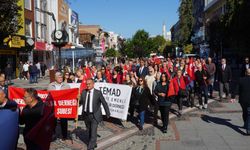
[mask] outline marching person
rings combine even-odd
[[[174,88],[177,95],[176,97],[177,101],[178,108],[179,110],[179,114],[182,115],[182,112],[183,100],[186,96],[187,98],[186,84],[184,78],[182,74],[182,70],[179,69],[177,72],[177,76],[173,78]]]
[[[137,104],[137,108],[139,113],[139,125],[138,123],[139,130],[143,130],[143,126],[145,121],[145,114],[148,107],[151,101],[153,101],[153,98],[150,92],[150,91],[149,87],[148,87],[144,77],[139,77],[138,82],[138,86],[134,88],[132,94],[133,100],[135,100],[138,105]],[[135,110],[131,110],[131,114],[132,116],[133,112]]]
[[[40,100],[37,99],[38,95],[36,90],[32,88],[28,88],[30,89],[25,89],[24,96],[23,98],[26,105],[23,109],[20,115],[20,124],[24,124],[25,126],[23,132],[24,141],[26,145],[27,150],[41,150],[42,148],[40,146],[29,139],[26,138],[26,136],[33,127],[35,127],[42,118],[43,117],[43,113],[44,103]]]
[[[148,75],[148,69],[145,65],[145,62],[142,58],[140,61],[140,65],[137,70],[137,76],[140,77],[146,77],[144,76]]]
[[[216,68],[215,64],[212,62],[212,58],[210,56],[207,61],[208,62],[206,66],[208,74],[209,74],[208,84],[208,88],[210,96],[210,98],[213,98],[213,88],[214,80],[215,76]]]
[[[56,72],[55,75],[55,81],[49,84],[48,89],[49,90],[56,90],[69,89],[70,87],[67,83],[63,82],[63,76],[61,72]],[[68,119],[66,118],[60,118],[61,129],[62,135],[63,136],[62,140],[66,140],[68,137]]]
[[[102,120],[101,104],[102,104],[105,110],[107,118],[111,117],[110,116],[110,113],[109,108],[100,90],[94,89],[94,80],[90,78],[87,80],[86,86],[87,84],[87,89],[82,92],[81,94],[80,101],[80,105],[83,105],[83,109],[82,114],[84,120],[89,134],[89,140],[87,145],[87,149],[90,150],[92,150],[97,147],[97,142],[96,144],[97,138],[97,129],[98,125]]]
[[[0,76],[0,87],[4,92],[6,97],[8,97],[8,86],[5,82],[5,77],[4,76]]]
[[[243,114],[242,113],[244,123],[244,127],[246,127],[247,118],[248,114],[248,110],[250,107],[250,96],[249,92],[250,86],[250,69],[247,69],[246,72],[246,76],[241,78],[240,77],[239,86],[239,102],[242,108],[242,112]]]
[[[219,87],[219,91],[220,101],[222,100],[224,88],[225,88],[226,97],[228,100],[229,96],[229,84],[232,80],[232,74],[230,66],[226,64],[226,60],[224,57],[221,61],[221,66],[219,70],[218,71],[218,75]]]
[[[246,56],[244,64],[242,65],[241,72],[241,77],[243,77],[248,76],[246,74],[246,70],[250,68],[249,58],[247,57]]]
[[[207,109],[208,97],[208,85],[207,80],[209,77],[209,76],[206,70],[204,70],[201,64],[198,64],[197,66],[198,70],[195,72],[195,76],[196,86],[199,102],[199,109],[203,109],[201,108]],[[204,95],[204,99],[205,99],[203,103],[202,95]]]
[[[11,101],[7,98],[6,97],[5,91],[1,88],[0,89],[0,110],[3,109],[9,109],[14,111],[17,110],[17,103],[15,101]]]
[[[161,114],[161,119],[163,124],[162,128],[162,132],[165,133],[167,133],[167,129],[169,120],[169,113],[171,105],[171,103],[168,98],[167,95],[169,87],[169,81],[167,77],[167,75],[164,71],[164,73],[162,73],[160,82],[157,85],[154,91],[154,92],[157,97],[159,107]]]

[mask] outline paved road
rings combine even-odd
[[[209,105],[210,109],[207,111],[194,110],[194,111],[187,113],[181,117],[172,119],[168,131],[168,133],[163,135],[157,128],[152,128],[146,133],[139,133],[108,148],[110,150],[147,150],[145,149],[152,150],[154,149],[159,150],[166,150],[170,149],[179,150],[241,150],[249,150],[250,136],[245,136],[245,130],[241,128],[243,124],[241,117],[241,110],[239,104],[235,103],[219,103],[215,101]]]
[[[104,122],[104,126],[99,126],[98,131],[99,136],[98,139],[98,149],[117,150],[164,150],[168,149],[183,150],[225,150],[249,150],[250,137],[244,135],[245,130],[241,128],[243,124],[241,117],[241,109],[238,103],[221,103],[216,101],[209,104],[209,108],[207,111],[194,109],[191,109],[184,107],[185,114],[181,117],[176,117],[173,113],[171,116],[171,120],[167,134],[163,134],[160,129],[149,124],[145,124],[145,130],[139,131],[133,123],[129,122],[121,122],[118,120],[107,120]],[[57,129],[57,139],[51,143],[51,149],[58,150],[66,149],[79,150],[86,149],[87,135],[83,121],[79,121],[77,130],[75,127],[75,123],[72,119],[69,123],[69,132],[71,139],[64,142],[60,141],[60,128]],[[44,80],[39,80],[39,84],[30,85],[28,81],[20,80],[14,80],[14,86],[23,87],[34,87],[38,89],[46,89],[49,82],[48,79]],[[25,147],[22,136],[20,136],[18,145],[19,149],[24,149]],[[175,110],[177,105],[172,105]]]

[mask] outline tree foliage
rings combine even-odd
[[[210,23],[208,31],[209,35],[209,43],[211,48],[218,52],[219,51],[221,47],[233,49],[237,50],[238,53],[240,51],[245,53],[249,53],[249,49],[248,43],[250,43],[250,27],[249,29],[250,23],[250,1],[248,0],[227,0],[226,3],[226,11],[224,15],[223,15],[218,19]]]
[[[154,52],[158,52],[163,53],[163,51],[166,45],[166,41],[163,36],[158,35],[158,36],[148,39],[150,40],[149,47],[150,45],[150,50]]]
[[[127,56],[128,57],[132,58],[139,57],[148,57],[151,52],[162,53],[163,53],[164,50],[166,45],[166,41],[163,37],[159,35],[155,37],[149,37],[149,33],[144,30],[138,30],[132,38],[127,40],[124,44],[125,45],[123,51],[122,49],[122,54]]]
[[[193,45],[191,44],[189,44],[185,46],[184,47],[183,49],[185,54],[189,54],[193,52]]]
[[[181,3],[178,11],[179,13],[180,28],[179,33],[178,32],[180,38],[178,42],[183,46],[184,45],[191,43],[192,30],[194,25],[193,9],[193,5],[192,0],[181,0]]]
[[[105,53],[106,57],[117,57],[118,54],[116,50],[112,48],[111,49],[107,49],[107,51]]]
[[[21,27],[20,22],[24,20],[21,20],[20,17],[21,16],[19,13],[22,9],[21,7],[17,5],[17,4],[19,0],[0,0],[0,23],[1,21],[0,30],[0,45],[4,44],[3,43],[3,39],[8,36],[13,34],[17,33],[22,26]]]

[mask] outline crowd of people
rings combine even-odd
[[[30,85],[31,84],[36,83],[38,83],[38,78],[43,78],[45,77],[45,73],[47,69],[47,66],[42,62],[33,63],[28,61],[23,63],[21,60],[18,65],[18,69],[19,73],[18,78],[22,80],[29,80]]]
[[[93,99],[89,91],[93,90],[94,82],[103,82],[117,84],[124,84],[132,87],[132,93],[130,102],[128,119],[131,120],[136,119],[139,130],[143,130],[145,120],[148,116],[150,111],[153,112],[154,124],[158,126],[158,110],[160,112],[162,123],[162,132],[167,134],[169,115],[172,103],[176,103],[178,107],[176,111],[178,116],[182,115],[183,104],[190,108],[196,106],[200,109],[208,109],[208,99],[215,97],[214,92],[214,83],[218,81],[219,91],[219,101],[231,99],[230,95],[229,85],[232,80],[232,71],[225,58],[220,59],[221,64],[215,64],[210,56],[208,59],[196,58],[177,58],[173,59],[169,58],[160,60],[158,59],[139,59],[121,60],[119,64],[109,63],[105,65],[89,66],[82,65],[74,72],[71,71],[72,69],[68,67],[64,67],[63,72],[57,72],[55,75],[55,81],[49,84],[48,90],[58,90],[70,88],[67,83],[81,83],[81,87],[83,91],[81,94],[81,103],[85,104],[83,114],[87,114],[88,119],[95,117],[95,110],[99,110],[99,103],[104,103],[102,94],[98,96],[98,108],[93,110],[88,108],[89,102],[89,98]],[[32,74],[33,70],[32,66],[36,66],[36,70],[40,70],[43,77],[46,69],[45,66],[40,64],[40,67],[26,63],[22,64],[20,61],[20,78],[28,79],[28,73],[30,76],[31,83],[36,82],[37,74]],[[37,98],[36,92],[32,89],[27,89],[24,99],[28,106],[23,110],[27,111],[30,109],[40,109],[40,101],[32,100]],[[2,105],[7,103],[3,97],[7,97],[7,93],[4,74],[0,75],[0,99],[1,109]],[[65,118],[60,118],[63,140],[68,139],[68,120]],[[250,76],[249,59],[245,58],[245,63],[242,68],[242,76]],[[89,134],[95,134],[95,136],[90,138],[91,142],[90,149],[96,148],[96,130],[92,131],[91,128]],[[96,122],[91,121],[87,122],[89,126],[96,128],[101,119]],[[246,108],[250,106],[249,103],[244,104],[244,110],[243,114],[244,118],[244,122],[246,122]],[[32,127],[28,125],[31,120],[25,117],[27,129]],[[34,147],[30,141],[25,141],[29,146]],[[38,120],[35,119],[35,121],[31,123],[33,127]],[[195,97],[199,97],[197,104]],[[137,111],[138,117],[134,116]],[[37,116],[41,117],[40,112]],[[10,107],[14,107],[12,103]],[[234,95],[231,96],[234,100]],[[107,109],[108,114],[110,115]]]

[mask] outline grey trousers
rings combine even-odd
[[[87,128],[89,135],[88,133],[89,137],[89,141],[87,145],[87,149],[94,149],[96,145],[97,137],[97,131],[98,123],[94,117],[94,115],[93,114],[89,114],[89,116],[88,114],[85,120],[85,124]]]
[[[225,92],[227,98],[229,95],[229,83],[227,82],[225,83],[219,82],[219,94],[220,98],[222,98],[224,91],[225,88]]]

